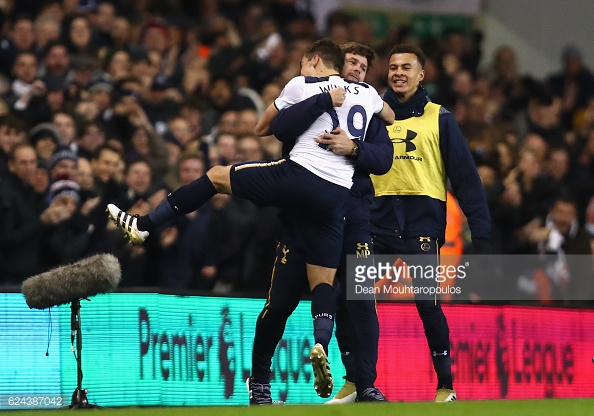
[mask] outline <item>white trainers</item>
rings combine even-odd
[[[322,345],[318,343],[310,350],[310,359],[315,377],[314,384],[314,388],[319,396],[322,398],[329,398],[333,389],[333,379],[330,370],[329,364],[326,353]]]
[[[440,403],[456,401],[457,400],[456,396],[456,392],[451,389],[441,388],[436,390],[435,402]]]
[[[356,387],[354,383],[350,381],[346,380],[344,384],[334,397],[330,400],[323,404],[341,404],[354,403],[357,397]]]
[[[108,217],[124,232],[124,237],[129,240],[132,245],[141,245],[149,235],[149,231],[140,231],[137,227],[137,216],[133,216],[121,210],[113,204],[108,204],[106,211],[108,213]]]

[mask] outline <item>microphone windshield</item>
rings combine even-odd
[[[72,302],[99,294],[111,291],[117,287],[121,278],[121,269],[118,259],[110,254],[98,254],[68,265],[61,266],[41,274],[28,278],[23,282],[22,289],[27,305],[33,309],[43,309]]]

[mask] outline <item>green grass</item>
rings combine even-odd
[[[375,416],[380,415],[409,416],[495,416],[510,415],[529,416],[556,415],[579,416],[592,414],[594,407],[594,399],[547,399],[543,400],[500,400],[478,401],[461,401],[453,403],[439,404],[429,402],[337,405],[332,406],[314,405],[306,406],[300,405],[250,407],[246,406],[196,407],[151,407],[103,408],[99,410],[84,410],[85,414],[98,412],[106,416],[199,416],[203,415],[230,416],[274,416],[278,415],[287,416],[298,416],[302,415],[313,416]],[[41,410],[25,411],[17,411],[18,416],[30,415],[35,416],[57,416],[64,410]],[[7,414],[10,412],[0,412],[0,414]]]

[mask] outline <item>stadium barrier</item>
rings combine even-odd
[[[247,405],[248,399],[245,383],[251,365],[250,356],[256,318],[264,303],[264,299],[167,295],[154,293],[111,293],[83,301],[81,311],[83,339],[83,387],[87,389],[89,401],[101,406]],[[576,310],[545,307],[443,305],[451,328],[454,383],[460,399],[575,397],[594,397],[594,385],[591,381],[591,358],[594,352],[594,310]],[[1,293],[0,350],[3,362],[0,378],[0,409],[14,409],[15,397],[21,408],[57,407],[70,404],[70,397],[76,386],[76,363],[71,347],[70,308],[66,305],[45,310],[29,310],[20,293]],[[392,401],[429,400],[433,398],[436,381],[421,323],[413,304],[379,303],[378,308],[381,329],[378,385]],[[294,403],[323,403],[315,393],[308,355],[313,342],[309,301],[303,301],[289,320],[286,331],[273,360],[272,398]],[[333,339],[329,353],[337,390],[342,384],[343,372],[337,347]]]

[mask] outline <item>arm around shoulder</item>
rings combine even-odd
[[[395,115],[394,111],[389,107],[389,105],[385,102],[384,101],[382,110],[377,114],[382,120],[384,120],[387,125],[392,125],[395,121]]]
[[[276,115],[278,111],[273,102],[265,111],[263,115],[256,125],[255,130],[256,134],[261,137],[271,135],[271,127],[272,121]]]

